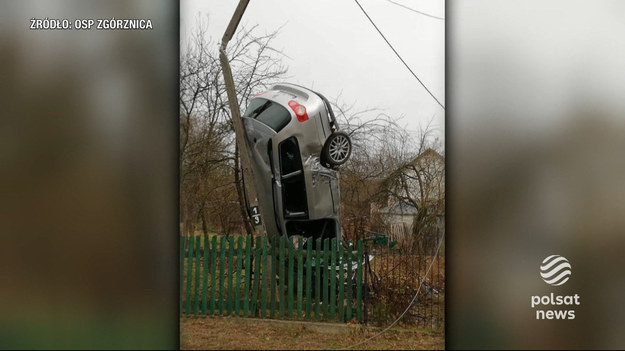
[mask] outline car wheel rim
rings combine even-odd
[[[333,161],[337,163],[341,163],[341,162],[345,161],[349,154],[350,148],[349,141],[346,136],[339,135],[334,137],[330,144],[329,151],[330,156]]]

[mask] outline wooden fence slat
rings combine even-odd
[[[363,282],[365,271],[364,243],[361,239],[353,243],[340,241],[336,239],[308,238],[298,238],[296,242],[287,237],[221,236],[180,236],[180,297],[180,310],[182,315],[216,315],[255,316],[266,318],[348,322],[355,318],[359,321],[365,320],[364,305],[364,286]]]
[[[322,241],[320,237],[316,241],[316,253],[315,278],[316,282],[315,291],[315,319],[319,322],[321,319],[322,294],[321,291],[321,263],[323,251],[322,248]]]
[[[356,275],[356,282],[357,286],[356,291],[356,316],[359,321],[362,321],[362,291],[363,287],[362,283],[363,265],[363,257],[366,261],[369,258],[363,256],[363,242],[362,240],[358,240],[358,253],[357,255],[358,263]]]
[[[250,263],[251,243],[252,235],[246,236],[245,259],[245,265],[244,269],[245,279],[243,294],[243,303],[244,315],[246,318],[249,314],[249,301],[250,279],[251,270]]]
[[[235,274],[236,278],[235,283],[235,307],[234,309],[236,317],[240,315],[240,301],[241,279],[241,271],[243,270],[242,265],[242,253],[243,237],[238,235],[237,242],[237,246],[236,269]]]
[[[288,296],[288,300],[287,315],[289,319],[293,319],[294,287],[294,246],[290,237],[287,243],[288,247],[288,286],[287,290]]]
[[[344,255],[344,248],[341,242],[337,241],[338,259],[339,271],[338,275],[339,281],[339,294],[337,302],[338,306],[338,318],[340,322],[344,322],[344,295],[345,279],[344,275],[345,271],[344,266],[345,262]]]
[[[312,305],[313,301],[312,292],[313,291],[312,286],[312,263],[313,259],[312,248],[314,239],[311,236],[307,241],[307,253],[305,261],[306,261],[306,318],[309,322],[312,317]]]
[[[211,276],[210,299],[210,314],[213,315],[215,311],[215,298],[216,282],[215,284],[217,259],[216,253],[217,253],[216,249],[217,245],[217,236],[213,236],[211,240],[211,246],[210,255],[212,260],[211,265]]]
[[[286,282],[285,263],[285,238],[280,236],[279,243],[279,266],[280,270],[279,281],[279,316],[281,319],[284,318],[285,303],[286,291],[285,286]]]
[[[219,311],[219,315],[223,315],[224,307],[224,302],[225,298],[224,293],[224,272],[225,260],[226,244],[226,240],[225,236],[222,236],[220,242],[220,252],[219,275],[219,300],[218,305]]]
[[[200,253],[201,237],[196,235],[195,240],[196,244],[195,245],[196,249],[195,250],[195,265],[194,288],[194,307],[193,311],[196,316],[199,314],[199,310],[200,302],[199,298],[200,280]]]
[[[330,304],[329,295],[331,287],[330,281],[331,283],[330,272],[329,268],[331,264],[329,259],[330,255],[329,242],[330,239],[324,239],[324,265],[322,266],[324,279],[323,292],[323,314],[324,320],[330,320]]]
[[[276,286],[277,288],[276,279],[276,273],[278,263],[277,258],[277,242],[274,236],[271,241],[271,274],[270,287],[271,291],[270,295],[271,301],[270,318],[275,318],[276,302]]]
[[[303,301],[303,278],[304,280],[303,274],[304,268],[303,257],[302,252],[303,254],[303,239],[300,235],[298,238],[297,257],[297,266],[298,270],[297,281],[297,319],[302,319]]]
[[[261,274],[261,301],[260,305],[261,309],[260,317],[265,319],[266,311],[266,307],[267,277],[267,238],[265,235],[262,239],[262,250],[261,267],[262,265]]]
[[[337,284],[336,280],[337,254],[337,243],[336,239],[331,239],[331,254],[330,277],[331,281],[330,288],[330,319],[334,321],[336,310],[336,292]]]
[[[207,297],[208,289],[208,270],[209,264],[212,265],[212,258],[209,254],[209,235],[203,236],[204,242],[203,265],[203,280],[202,299],[201,314],[206,316],[207,312],[207,305],[208,295]]]
[[[185,252],[185,245],[186,243],[185,236],[180,236],[180,246],[179,267],[180,273],[179,271],[180,283],[179,281],[180,287],[179,294],[180,298],[179,305],[179,313],[182,314],[183,312],[183,301],[184,291],[183,292],[184,285],[184,274]]]
[[[185,304],[186,308],[186,315],[189,316],[191,312],[191,293],[192,271],[192,267],[193,265],[192,258],[194,246],[194,240],[190,235],[189,240],[189,247],[187,253],[187,271],[186,280],[187,278],[186,285],[186,299]]]
[[[353,280],[352,263],[353,265],[352,258],[352,247],[348,241],[347,249],[345,253],[346,260],[347,264],[347,275],[346,293],[345,291],[346,299],[346,321],[350,321],[352,318],[352,300]]]
[[[257,301],[258,293],[260,278],[260,263],[261,259],[260,258],[261,248],[258,244],[260,237],[254,237],[254,249],[253,247],[254,254],[254,267],[253,278],[254,284],[253,282],[252,305],[252,316],[257,316],[258,305]]]
[[[226,307],[227,315],[230,316],[233,310],[233,289],[234,263],[234,240],[233,236],[228,236],[228,255],[227,278],[227,292]]]

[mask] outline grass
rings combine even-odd
[[[355,324],[345,324],[289,322],[226,317],[202,317],[198,318],[180,318],[180,349],[187,349],[336,349],[349,347],[378,333],[377,329],[367,329]],[[353,349],[374,349],[378,350],[397,349],[444,349],[444,335],[442,331],[419,329],[404,329],[400,330],[391,330]]]

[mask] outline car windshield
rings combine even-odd
[[[288,124],[291,118],[291,116],[287,109],[277,103],[261,98],[257,98],[252,100],[243,116],[244,117],[253,118],[265,124],[277,132],[278,132]]]

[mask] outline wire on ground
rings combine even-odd
[[[384,329],[378,333],[368,338],[348,347],[339,350],[343,350],[350,349],[363,344],[381,335],[387,331],[400,321],[403,317],[410,309],[416,300],[418,296],[420,290],[432,267],[434,263],[438,257],[442,243],[444,238],[444,234],[440,238],[438,245],[436,253],[433,258],[431,263],[426,271],[423,279],[422,279],[416,292],[410,303],[400,316],[388,326]]]

